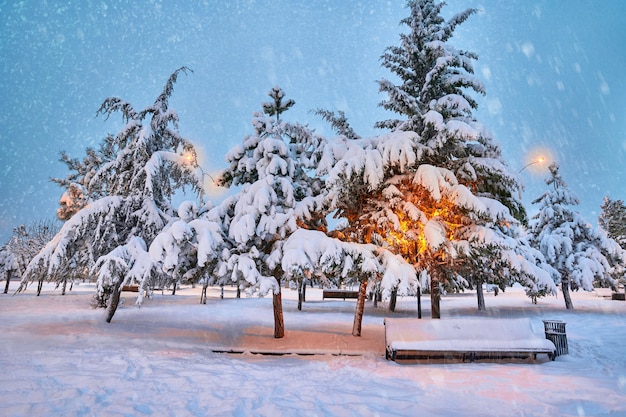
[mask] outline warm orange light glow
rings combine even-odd
[[[195,159],[193,154],[190,152],[186,152],[183,156],[189,163],[193,163]]]
[[[393,248],[409,262],[414,263],[418,263],[424,254],[431,250],[429,243],[424,231],[425,222],[411,218],[406,212],[399,210],[394,212],[398,219],[397,228],[385,231],[381,234],[392,249]],[[456,239],[456,234],[462,225],[462,221],[455,209],[456,204],[446,198],[436,201],[432,200],[427,197],[419,198],[415,196],[414,204],[419,208],[425,220],[435,220],[441,223],[444,227],[446,231],[446,238],[450,240]]]
[[[544,147],[536,147],[531,150],[527,152],[523,162],[524,169],[523,167],[520,172],[527,168],[530,172],[538,173],[544,170],[554,159],[552,151],[548,148]]]

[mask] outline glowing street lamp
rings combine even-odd
[[[204,189],[204,179],[206,175],[213,181],[213,177],[209,174],[205,173],[201,166],[200,166],[198,162],[196,152],[186,152],[183,156],[193,167],[199,169],[202,175],[201,180],[201,185],[199,191],[199,197],[200,209],[204,203],[203,201]]]

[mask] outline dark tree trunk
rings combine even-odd
[[[377,308],[379,299],[380,299],[378,290],[374,290],[373,293],[373,305],[376,309]]]
[[[241,298],[241,289],[238,285],[237,288],[236,293],[236,297],[237,299]]]
[[[207,298],[207,292],[208,284],[208,280],[203,283],[201,295],[201,304],[206,304]]]
[[[353,326],[352,335],[357,337],[361,337],[362,320],[364,312],[364,308],[366,296],[367,287],[368,283],[367,280],[363,280],[360,284],[357,302],[354,319]]]
[[[479,280],[476,285],[478,308],[479,311],[485,311],[486,309],[485,300],[483,290],[483,281]]]
[[[441,319],[440,308],[440,298],[441,298],[439,285],[438,272],[433,270],[430,275],[431,291],[430,298],[431,296],[431,318],[436,319]]]
[[[302,302],[306,302],[306,290],[307,286],[306,284],[306,280],[303,280],[302,289]]]
[[[417,292],[417,305],[418,319],[421,319],[422,317],[421,295],[421,287],[418,287]]]
[[[396,307],[397,295],[397,289],[393,289],[391,293],[389,307],[389,311],[394,312],[395,312]]]
[[[172,295],[176,295],[177,283],[177,282],[176,280],[173,284],[172,293]]]
[[[10,281],[12,277],[12,272],[13,271],[9,270],[6,275],[6,282],[4,292],[4,294],[7,294],[8,292]]]
[[[298,282],[298,286],[297,290],[298,296],[298,302],[297,307],[298,311],[301,311],[302,309],[303,297],[303,280],[299,281]]]
[[[43,277],[40,277],[38,282],[38,286],[36,295],[39,296],[40,296],[42,290],[43,284]]]
[[[569,290],[569,280],[568,278],[564,278],[563,280],[562,278],[562,288],[563,296],[565,301],[566,309],[574,309]]]
[[[282,303],[282,294],[279,284],[278,289],[278,294],[274,293],[273,296],[274,323],[274,338],[283,338],[285,331],[283,314]]]
[[[111,299],[106,319],[106,323],[110,323],[118,307],[120,299],[121,291],[121,287],[122,281],[118,280],[114,287],[111,295]]]
[[[63,283],[61,295],[65,295],[66,294],[67,282],[67,278],[64,278]]]

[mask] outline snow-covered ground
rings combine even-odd
[[[388,313],[384,302],[376,308],[367,303],[362,338],[351,337],[354,300],[321,300],[321,290],[309,289],[303,311],[297,311],[294,291],[284,290],[286,338],[274,340],[271,298],[236,298],[228,288],[224,299],[213,289],[206,305],[199,304],[199,288],[184,288],[175,296],[159,294],[137,309],[132,293],[122,293],[125,302],[109,325],[104,320],[104,311],[89,308],[94,286],[82,283],[66,296],[46,287],[41,297],[34,296],[34,288],[16,296],[0,294],[0,416],[408,416],[626,416],[626,302],[608,300],[593,293],[574,292],[575,311],[565,311],[562,298],[550,297],[533,306],[520,289],[510,289],[500,295],[486,294],[488,312],[477,313],[474,292],[443,297],[442,316],[529,317],[541,324],[541,319],[565,320],[570,354],[553,362],[541,360],[535,363],[505,362],[399,364],[384,360],[384,317],[415,316],[415,298],[400,299],[397,313]],[[279,356],[256,354],[252,352],[278,353],[283,352],[300,353]],[[424,317],[429,316],[429,301],[423,296]],[[230,350],[244,353],[216,353]]]

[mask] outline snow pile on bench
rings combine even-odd
[[[405,359],[436,358],[442,359],[457,358],[474,360],[480,358],[527,357],[532,355],[535,359],[537,354],[546,354],[554,360],[555,345],[545,338],[545,334],[534,329],[532,323],[528,318],[487,319],[467,318],[449,318],[434,320],[423,320],[411,318],[385,318],[385,334],[386,356],[390,360]]]

